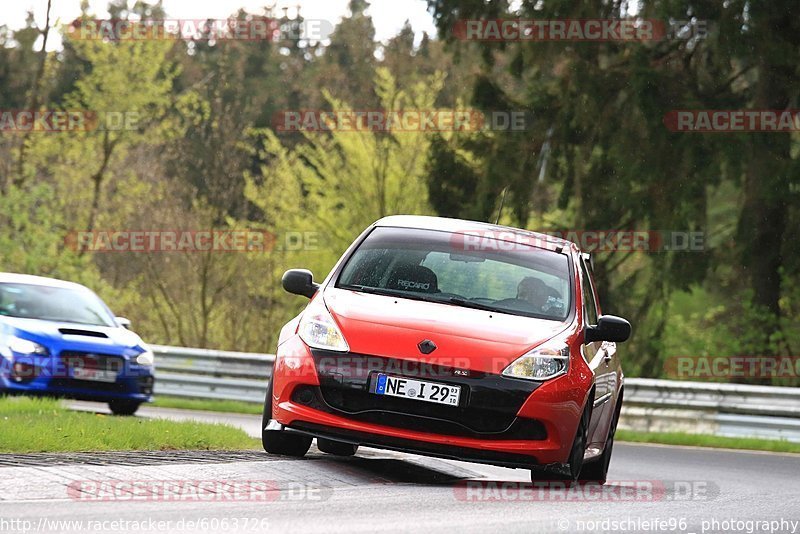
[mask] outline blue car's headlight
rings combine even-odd
[[[48,352],[47,348],[39,344],[32,341],[20,338],[16,336],[5,336],[0,339],[0,347],[5,350],[1,351],[5,353],[9,350],[14,353],[27,355],[30,354],[47,354]]]
[[[141,353],[136,356],[136,363],[140,365],[149,367],[154,365],[154,355],[151,350],[147,350]]]

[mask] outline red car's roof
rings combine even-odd
[[[375,222],[375,226],[434,230],[460,234],[471,233],[476,233],[497,239],[504,240],[502,233],[511,234],[525,241],[534,241],[547,248],[571,248],[575,243],[557,237],[528,230],[482,222],[442,217],[407,215],[386,216]]]

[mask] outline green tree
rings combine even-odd
[[[364,12],[370,4],[365,0],[349,0],[349,16],[343,18],[330,37],[330,43],[325,49],[319,69],[318,82],[337,98],[344,98],[356,109],[373,109],[378,105],[379,101],[373,90],[372,80],[374,79],[377,65],[375,35],[375,30],[371,17]]]
[[[664,116],[670,109],[743,107],[760,105],[738,93],[747,87],[747,55],[776,58],[784,65],[796,65],[796,37],[782,31],[763,41],[764,49],[747,45],[752,34],[762,35],[779,22],[767,13],[785,12],[787,5],[772,8],[745,2],[717,3],[643,1],[641,16],[666,20],[708,20],[712,29],[708,39],[682,39],[640,43],[566,43],[562,42],[464,43],[459,46],[463,57],[470,51],[483,59],[481,72],[474,84],[473,103],[485,109],[510,106],[531,111],[535,119],[528,134],[502,136],[493,150],[480,152],[500,174],[481,173],[485,190],[494,191],[507,184],[513,223],[547,229],[707,230],[709,192],[727,178],[738,181],[745,164],[741,154],[749,154],[751,160],[786,161],[785,157],[758,158],[759,149],[742,151],[735,139],[670,132],[663,125]],[[599,255],[596,272],[605,309],[627,315],[637,324],[631,352],[638,355],[628,369],[654,376],[662,370],[663,336],[670,314],[671,293],[704,281],[713,252],[662,252],[644,256],[620,251]],[[429,0],[441,34],[452,41],[452,27],[461,19],[514,17],[544,19],[621,18],[627,16],[625,4],[592,1],[523,3],[512,13],[507,2],[490,3],[452,0]],[[744,222],[747,229],[772,226],[774,232],[767,240],[777,252],[757,258],[751,253],[740,265],[761,264],[759,273],[776,272],[782,229],[782,216],[766,217],[771,204],[756,196],[760,209],[745,209],[744,221],[753,213],[760,223]],[[786,172],[777,172],[778,178],[769,178],[761,192],[769,198],[786,198],[786,186],[772,187],[772,180],[786,180]],[[759,297],[775,302],[775,292],[754,288]],[[764,348],[776,321],[770,321],[761,344]],[[759,243],[740,234],[739,246]],[[787,58],[779,57],[782,46],[794,47]],[[741,23],[752,12],[754,27]]]
[[[313,234],[314,243],[298,250],[282,250],[277,257],[270,258],[269,276],[265,298],[282,310],[296,311],[297,303],[279,291],[279,280],[283,270],[291,266],[304,266],[323,276],[357,235],[376,219],[392,214],[431,214],[425,179],[426,156],[432,140],[431,133],[420,131],[345,131],[335,129],[329,133],[303,131],[305,141],[288,149],[272,131],[258,132],[264,144],[257,150],[263,163],[259,172],[248,176],[245,193],[248,199],[261,210],[264,219],[280,241],[288,232]],[[378,68],[373,89],[381,100],[381,109],[396,111],[407,109],[433,109],[436,97],[444,83],[441,73],[416,84],[407,92],[398,88],[389,70]],[[349,105],[326,93],[329,106],[341,112],[351,109]]]
[[[172,103],[172,82],[176,72],[166,56],[173,45],[171,41],[146,40],[106,42],[94,40],[72,42],[74,51],[89,67],[75,83],[74,89],[63,98],[63,109],[87,111],[97,115],[97,127],[36,138],[31,150],[36,153],[36,164],[47,164],[46,174],[57,175],[60,193],[69,195],[76,221],[80,220],[78,214],[85,214],[85,228],[91,230],[95,228],[104,204],[103,194],[109,180],[124,171],[123,163],[131,148],[141,144],[154,144],[166,136],[174,134],[165,120]]]

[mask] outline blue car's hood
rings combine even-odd
[[[147,348],[140,337],[134,332],[122,327],[107,327],[64,322],[59,322],[2,316],[0,320],[0,332],[21,337],[47,345],[53,344],[60,345],[71,342],[86,345],[104,346],[120,348]],[[99,337],[84,335],[64,334],[59,329],[66,329],[90,332],[106,335],[106,337]]]

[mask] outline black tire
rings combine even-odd
[[[581,480],[596,482],[603,484],[606,482],[612,454],[613,450],[614,438],[620,414],[621,404],[621,398],[620,398],[610,425],[609,432],[603,452],[600,457],[584,465],[580,475]]]
[[[583,465],[583,458],[585,453],[586,447],[588,429],[590,418],[590,409],[587,407],[580,420],[570,452],[569,459],[564,471],[555,472],[557,471],[531,470],[531,478],[532,482],[543,481],[552,481],[556,480],[573,482],[579,480]]]
[[[271,378],[267,389],[262,417],[262,446],[267,453],[274,454],[297,457],[302,457],[306,454],[310,447],[312,442],[312,438],[304,435],[292,434],[278,430],[266,430],[267,423],[272,419],[272,395],[273,391],[272,382]]]
[[[114,415],[125,416],[133,416],[141,404],[139,401],[121,400],[113,400],[108,402],[109,408]]]
[[[351,456],[355,455],[358,449],[358,445],[338,441],[322,438],[317,438],[317,446],[320,451],[337,456]]]

